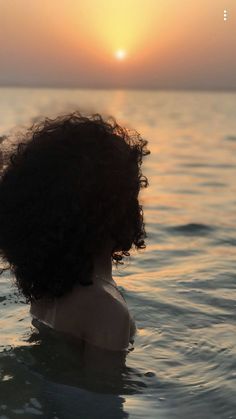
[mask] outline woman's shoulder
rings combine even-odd
[[[112,350],[123,350],[127,348],[129,344],[130,332],[130,315],[127,305],[105,290],[94,287],[93,291],[89,292],[85,291],[80,294],[81,304],[77,304],[77,312],[78,326],[82,331],[84,339],[95,345]],[[84,318],[81,324],[80,318]]]

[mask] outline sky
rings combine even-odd
[[[18,0],[0,0],[0,85],[10,85],[62,87],[114,88],[179,89],[236,89],[236,0]],[[228,14],[228,19],[224,22],[224,9]]]

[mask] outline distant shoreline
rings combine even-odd
[[[38,85],[16,84],[0,84],[0,88],[2,89],[6,88],[7,89],[11,88],[16,89],[14,88],[25,89],[31,89],[66,90],[124,90],[133,91],[131,90],[138,91],[136,90],[145,91],[160,91],[183,92],[197,92],[202,93],[210,92],[215,93],[213,92],[220,93],[236,93],[236,87],[230,88],[201,88],[193,87],[189,88],[159,87],[140,87],[113,86],[115,87],[107,86],[100,87],[96,86],[79,86],[47,85]]]

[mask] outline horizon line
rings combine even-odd
[[[0,81],[0,88],[17,88],[40,89],[50,89],[73,90],[83,90],[81,89],[88,90],[131,90],[164,91],[191,91],[208,92],[206,91],[213,92],[236,92],[236,87],[193,87],[195,86],[189,87],[175,87],[165,86],[161,87],[155,86],[151,87],[143,86],[97,86],[85,85],[81,86],[77,85],[69,85],[55,84],[51,85],[45,84],[41,84],[13,83],[6,83],[2,84]]]

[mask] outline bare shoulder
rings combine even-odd
[[[91,343],[97,346],[112,350],[123,350],[128,347],[130,335],[130,316],[128,307],[115,298],[110,294],[104,291],[96,290],[91,299],[89,295],[84,301],[83,316],[87,320],[83,322],[83,336]]]

